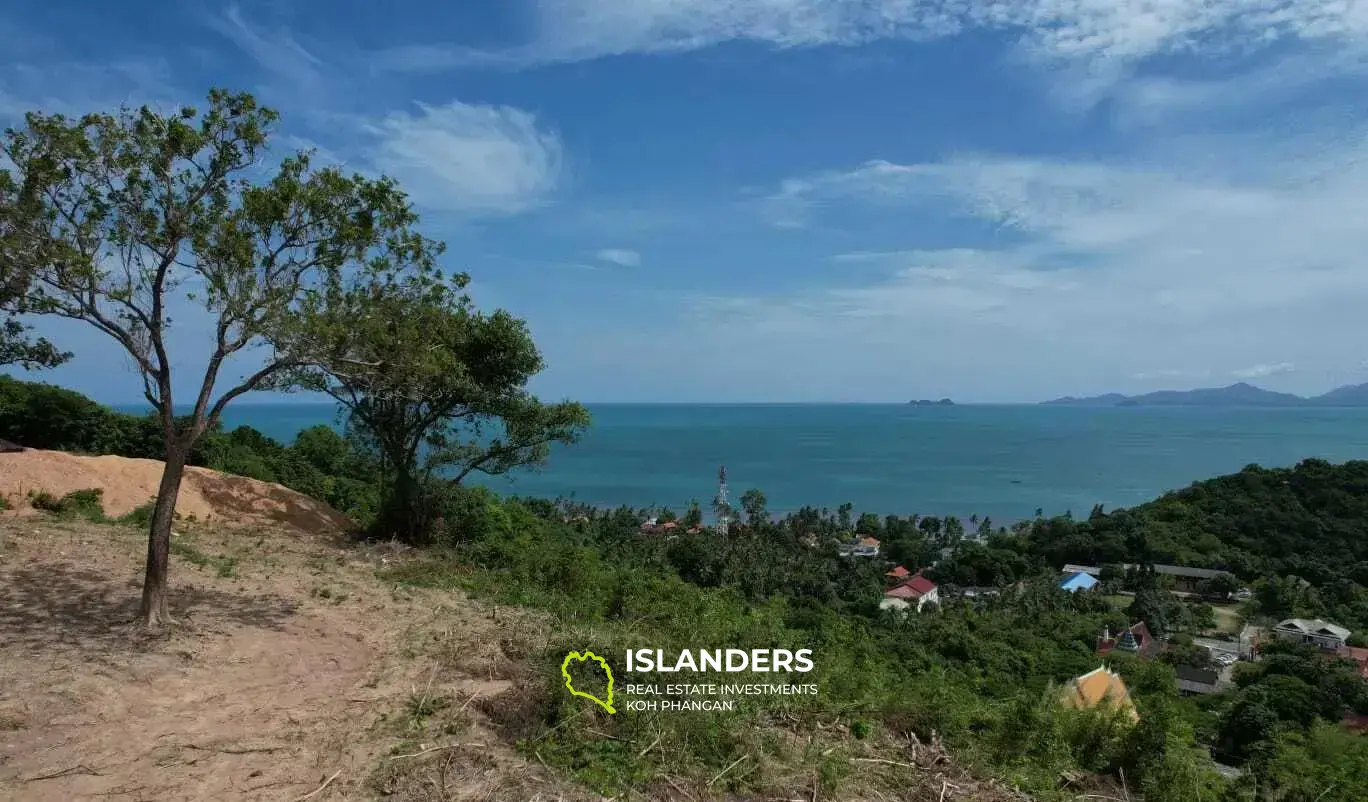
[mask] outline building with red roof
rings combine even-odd
[[[919,612],[928,603],[939,604],[940,599],[937,585],[919,572],[884,593],[884,598],[880,605],[881,609],[892,609],[905,610],[915,606]]]

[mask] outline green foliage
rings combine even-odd
[[[226,555],[212,555],[201,551],[190,542],[183,538],[172,538],[170,545],[170,553],[196,566],[213,570],[219,578],[231,578],[235,576],[238,561],[237,557]]]
[[[380,457],[387,484],[381,529],[413,543],[428,543],[436,536],[428,510],[432,476],[440,474],[457,485],[474,472],[496,475],[544,463],[552,443],[573,444],[590,421],[586,409],[572,402],[544,404],[525,390],[529,380],[544,364],[524,322],[501,310],[486,314],[477,309],[465,291],[467,275],[446,277],[434,265],[441,246],[414,236],[392,250],[391,260],[373,262],[367,269],[329,282],[323,290],[310,296],[292,320],[285,339],[300,363],[283,381],[328,394],[349,411],[352,428]]]
[[[149,526],[155,505],[155,499],[136,507],[115,520],[119,524],[135,528],[144,529]]]
[[[1368,797],[1368,737],[1349,733],[1329,723],[1317,723],[1304,732],[1285,732],[1276,739],[1271,749],[1254,764],[1253,769],[1262,793],[1261,799],[1302,800],[1309,802],[1359,802]]]
[[[103,508],[103,490],[99,488],[75,490],[59,498],[46,491],[31,491],[29,495],[30,505],[35,509],[66,517],[80,518],[97,522],[107,521]]]
[[[554,616],[559,634],[535,662],[557,677],[556,660],[588,643],[613,663],[627,648],[683,649],[718,644],[739,648],[813,648],[817,669],[793,681],[820,683],[820,696],[744,697],[736,711],[664,716],[624,709],[587,727],[559,725],[598,714],[566,701],[553,682],[533,695],[537,755],[606,793],[624,793],[653,777],[653,759],[641,751],[658,738],[657,750],[708,779],[747,753],[818,776],[833,794],[850,779],[848,759],[831,763],[820,748],[810,753],[768,742],[774,730],[746,725],[758,722],[836,720],[848,727],[850,743],[914,733],[924,740],[936,733],[985,770],[1008,777],[1044,799],[1057,799],[1059,771],[1125,772],[1133,783],[1164,774],[1182,778],[1183,788],[1209,780],[1193,750],[1193,738],[1167,666],[1137,661],[1121,666],[1144,714],[1167,705],[1176,712],[1158,720],[1140,737],[1127,720],[1115,714],[1063,709],[1057,702],[1057,684],[1096,667],[1092,643],[1115,613],[1104,600],[1059,592],[1051,575],[977,607],[949,602],[937,614],[885,617],[876,608],[884,569],[870,561],[842,559],[825,549],[797,545],[808,529],[837,531],[840,520],[807,513],[739,528],[725,539],[708,532],[665,540],[639,537],[634,519],[578,506],[500,499],[484,491],[462,489],[441,502],[448,528],[460,522],[445,541],[451,550],[385,573],[385,580],[443,588],[462,588],[510,604],[535,606]],[[720,784],[731,794],[755,794],[765,786],[765,772],[749,771]],[[802,743],[814,731],[797,733],[791,742]],[[1156,778],[1156,788],[1179,787]]]
[[[1031,527],[1033,548],[1055,566],[1074,561],[1092,564],[1136,562],[1164,563],[1226,569],[1237,577],[1252,579],[1275,574],[1300,576],[1318,585],[1348,574],[1361,584],[1368,583],[1368,540],[1361,536],[1363,522],[1368,520],[1368,461],[1351,461],[1337,466],[1318,459],[1306,459],[1291,469],[1250,466],[1239,473],[1202,481],[1130,510],[1119,510],[1080,523],[1053,519],[1048,526]],[[1217,583],[1228,589],[1227,579]]]

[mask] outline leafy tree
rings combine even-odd
[[[8,310],[84,321],[119,344],[133,360],[160,425],[166,463],[151,521],[140,617],[151,627],[167,619],[166,586],[170,528],[185,464],[195,443],[216,424],[226,404],[282,372],[294,359],[276,348],[255,370],[215,398],[215,389],[226,361],[243,350],[269,342],[307,288],[401,234],[414,219],[403,196],[390,181],[345,177],[335,170],[312,171],[307,152],[285,159],[265,183],[252,183],[278,115],[246,95],[213,90],[205,114],[188,107],[164,116],[148,108],[72,118],[35,112],[0,138],[0,154],[13,166],[0,172],[0,257],[8,286],[22,270],[21,293],[6,300]],[[172,314],[182,296],[210,313],[212,352],[200,375],[189,415],[179,421],[174,415],[173,366],[167,347],[173,337]]]
[[[1227,599],[1238,591],[1241,585],[1238,579],[1231,574],[1223,572],[1202,583],[1201,590],[1204,595],[1219,599]]]
[[[691,502],[682,520],[682,524],[687,528],[692,528],[701,526],[702,522],[702,513],[700,504],[698,500],[694,498]]]
[[[13,310],[19,308],[32,282],[33,265],[26,261],[0,258],[0,327],[0,366],[17,365],[27,370],[45,367],[53,367],[70,359],[71,353],[60,351],[45,339],[32,340],[29,335],[30,329],[13,315]],[[12,236],[18,226],[26,224],[26,215],[32,214],[41,207],[42,199],[36,196],[33,190],[17,183],[8,171],[0,170],[0,242]]]
[[[1188,666],[1196,668],[1209,668],[1211,664],[1211,653],[1209,649],[1193,642],[1191,636],[1179,635],[1171,638],[1165,650],[1160,655],[1160,659],[1164,662],[1174,666]]]
[[[1127,609],[1127,615],[1133,620],[1144,621],[1151,633],[1157,636],[1162,635],[1170,631],[1169,609],[1170,605],[1166,598],[1167,594],[1162,591],[1151,589],[1144,589],[1135,594],[1134,599]]]
[[[756,488],[752,488],[745,491],[739,499],[743,510],[746,514],[749,525],[756,526],[767,520],[768,516],[766,509],[767,499],[763,492]]]
[[[439,471],[457,485],[476,472],[493,475],[540,464],[548,457],[551,443],[574,443],[589,423],[588,411],[574,402],[544,404],[526,390],[527,381],[543,368],[543,360],[522,321],[501,310],[488,314],[478,311],[465,291],[468,275],[444,276],[434,263],[442,247],[413,234],[392,240],[386,256],[310,295],[294,318],[286,339],[298,362],[282,383],[327,393],[349,411],[352,425],[371,439],[390,480],[390,501],[384,526],[397,536],[419,543],[430,535],[424,500],[426,486]]]
[[[879,537],[884,534],[884,527],[877,514],[870,512],[866,512],[861,514],[857,519],[855,525],[855,531],[858,535]]]
[[[852,527],[852,522],[853,504],[848,502],[841,504],[838,508],[838,525],[842,531],[849,531]]]

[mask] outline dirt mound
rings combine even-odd
[[[0,496],[21,513],[29,510],[27,499],[30,491],[44,491],[59,497],[75,490],[101,488],[107,515],[120,516],[155,498],[164,466],[161,461],[110,456],[79,456],[57,451],[27,450],[15,453],[0,453]],[[225,474],[203,468],[187,467],[177,504],[177,513],[185,518],[249,525],[283,526],[310,533],[339,533],[352,527],[347,518],[324,503],[277,484]]]

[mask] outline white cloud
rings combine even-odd
[[[596,257],[601,261],[625,267],[639,267],[642,262],[641,255],[637,251],[626,249],[604,249],[597,252]]]
[[[782,296],[696,299],[694,313],[708,322],[699,329],[718,342],[747,342],[749,359],[773,365],[773,374],[814,364],[836,367],[830,382],[857,381],[875,365],[897,375],[936,373],[1007,399],[1069,391],[1127,390],[1127,382],[1210,374],[1210,365],[1254,365],[1240,375],[1263,377],[1295,372],[1304,380],[1360,363],[1361,301],[1368,296],[1368,273],[1359,266],[1368,242],[1368,137],[1363,130],[1340,130],[1330,137],[1321,132],[1268,148],[1261,139],[1208,141],[1202,160],[1154,155],[1116,162],[1049,160],[980,155],[924,164],[872,163],[787,179],[761,205],[768,214],[778,206],[793,219],[818,221],[835,212],[877,232],[925,228],[941,214],[999,226],[1003,235],[987,239],[967,233],[960,248],[841,254],[836,262],[871,268],[835,274],[844,287],[795,291]],[[1265,362],[1270,351],[1287,358],[1287,364]]]
[[[458,46],[410,45],[381,54],[380,63],[396,69],[428,69],[464,65],[529,64],[589,59],[620,54],[688,51],[723,42],[745,40],[786,48],[820,45],[852,45],[882,39],[926,40],[951,36],[970,29],[998,30],[1018,37],[1024,53],[1040,61],[1090,63],[1094,72],[1106,72],[1153,55],[1202,49],[1253,50],[1286,40],[1333,42],[1363,39],[1368,33],[1368,12],[1362,4],[1337,0],[1160,0],[1156,2],[1125,2],[1118,0],[1001,0],[973,3],[962,0],[528,0],[533,35],[527,44],[496,54]]]
[[[1259,364],[1246,368],[1233,371],[1231,375],[1237,378],[1246,379],[1263,378],[1288,374],[1295,371],[1294,364],[1284,362],[1275,364]]]
[[[212,16],[207,20],[210,26],[229,39],[267,71],[300,86],[306,87],[316,85],[321,81],[321,70],[324,66],[323,61],[306,49],[287,31],[283,29],[268,32],[259,30],[244,18],[238,5],[233,2],[221,16]]]
[[[562,175],[562,146],[557,134],[541,129],[533,114],[516,108],[466,104],[454,101],[442,106],[419,104],[417,113],[395,113],[366,127],[377,140],[369,152],[369,161],[380,171],[397,179],[418,204],[432,210],[471,213],[518,213],[540,205],[555,190]]]

